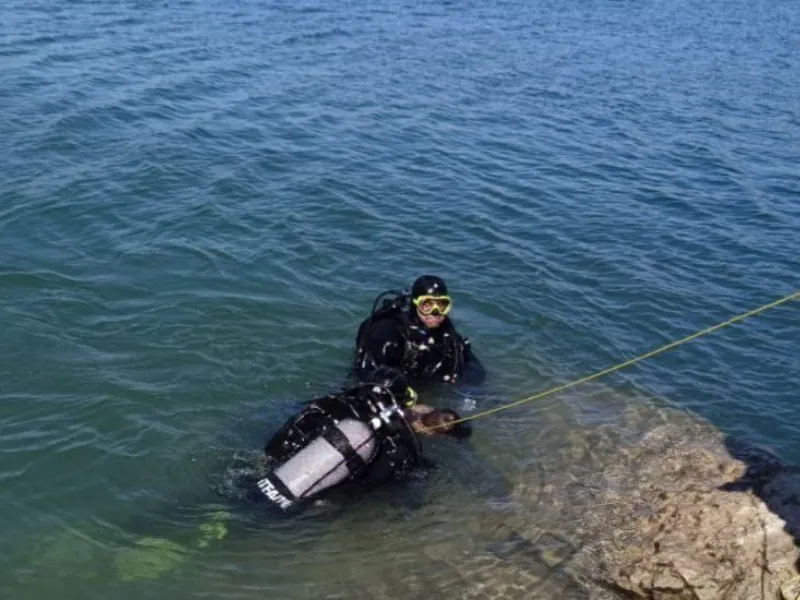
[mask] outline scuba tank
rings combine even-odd
[[[374,431],[366,424],[354,419],[347,419],[332,426],[264,478],[257,482],[259,489],[272,501],[284,510],[289,508],[301,501],[358,474],[362,467],[374,458],[376,451],[376,443]]]
[[[382,452],[390,456],[400,448],[411,457],[411,462],[419,462],[421,454],[421,446],[393,393],[385,387],[372,383],[368,383],[346,392],[344,396],[330,396],[316,401],[295,418],[289,420],[266,447],[266,451],[281,463],[256,484],[268,499],[283,510],[288,510],[345,481],[357,479],[368,472],[370,466]]]
[[[350,373],[358,379],[358,374],[369,367],[366,346],[366,341],[376,323],[385,318],[391,318],[401,314],[405,308],[409,306],[411,301],[410,292],[406,290],[401,291],[392,289],[379,294],[374,300],[370,314],[360,323],[355,340],[355,348]]]
[[[356,349],[361,348],[365,339],[375,322],[382,318],[400,312],[410,305],[411,296],[408,290],[401,291],[395,290],[387,290],[377,296],[373,303],[372,309],[369,316],[360,324],[356,337]]]
[[[371,316],[375,316],[377,312],[385,313],[392,312],[396,310],[401,309],[408,305],[411,297],[408,290],[399,291],[397,290],[387,290],[376,297],[372,307]]]

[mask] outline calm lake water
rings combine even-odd
[[[502,499],[535,463],[554,470],[570,458],[561,446],[573,430],[615,426],[624,412],[668,406],[698,413],[723,431],[771,448],[787,460],[800,463],[800,306],[791,303],[603,380],[603,387],[579,388],[478,421],[471,444],[436,443],[429,450],[441,466],[429,478],[294,520],[274,518],[217,492],[232,486],[231,464],[251,457],[298,402],[337,389],[347,368],[356,327],[379,291],[408,285],[417,275],[432,271],[446,278],[455,299],[454,318],[490,371],[486,388],[467,397],[428,398],[470,411],[511,401],[595,371],[800,289],[800,14],[794,1],[628,1],[264,1],[7,0],[0,9],[0,518],[0,591],[4,598],[126,598],[462,598],[463,570],[442,571],[464,557],[481,557],[495,534],[482,515],[493,509],[535,513],[536,504],[508,506]]]

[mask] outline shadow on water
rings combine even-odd
[[[746,471],[735,481],[720,486],[721,490],[731,492],[751,492],[763,501],[770,511],[784,521],[784,529],[792,538],[796,547],[800,548],[800,467],[782,463],[778,457],[767,450],[742,440],[727,436],[725,442],[726,448],[732,457],[746,465]],[[795,569],[800,571],[800,557],[795,564]]]

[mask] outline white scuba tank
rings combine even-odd
[[[319,436],[278,468],[258,482],[258,486],[267,497],[284,509],[289,508],[301,499],[305,499],[341,482],[353,474],[348,467],[347,450],[352,449],[367,465],[371,462],[376,451],[377,442],[374,429],[367,423],[354,419],[344,419],[335,424],[333,431]],[[349,444],[349,448],[338,448],[328,440],[338,439]]]

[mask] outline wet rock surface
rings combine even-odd
[[[764,451],[730,441],[709,426],[680,413],[661,411],[661,423],[651,417],[638,435],[624,443],[622,437],[593,432],[575,440],[574,455],[577,460],[561,472],[548,471],[543,486],[520,483],[514,493],[521,506],[526,497],[538,497],[537,504],[551,522],[562,524],[562,538],[570,539],[574,552],[563,560],[560,571],[580,586],[587,598],[638,598],[658,600],[703,600],[721,598],[734,600],[779,599],[781,585],[796,576],[797,549],[795,542],[800,521],[800,470],[784,465]],[[543,528],[519,526],[517,534],[533,545],[542,536]],[[616,436],[620,443],[614,452],[604,447]],[[542,589],[542,597],[564,597]]]

